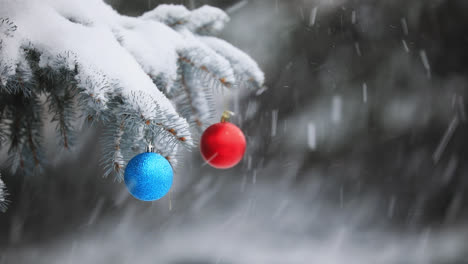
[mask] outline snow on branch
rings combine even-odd
[[[191,13],[185,6],[179,5],[171,5],[163,4],[158,6],[154,9],[143,14],[140,18],[147,20],[154,20],[165,24],[171,27],[174,27],[180,25],[186,24]]]
[[[244,53],[227,42],[223,40],[213,37],[204,36],[200,36],[199,39],[208,46],[221,56],[222,56],[228,60],[233,70],[236,77],[236,83],[240,85],[247,85],[252,86],[256,88],[260,88],[263,84],[264,80],[264,75],[258,66],[256,62],[252,60],[249,56]]]
[[[141,17],[142,19],[153,20],[163,23],[171,27],[180,28],[185,28],[191,31],[191,32],[203,35],[211,35],[219,33],[223,29],[225,24],[229,21],[228,15],[220,9],[206,5],[192,11],[190,11],[183,6],[175,5],[161,5],[153,10],[145,13]]]
[[[161,5],[139,17],[121,16],[101,0],[21,0],[23,1],[0,1],[0,101],[5,104],[0,110],[0,125],[9,145],[12,168],[28,168],[41,167],[46,162],[42,159],[41,134],[43,108],[47,108],[56,126],[58,142],[65,149],[72,147],[77,130],[76,118],[83,119],[87,124],[100,123],[106,127],[101,139],[103,150],[102,162],[106,175],[114,174],[121,180],[123,170],[128,160],[143,150],[145,144],[151,143],[174,163],[180,149],[190,149],[194,144],[194,132],[209,125],[214,109],[213,101],[217,91],[239,86],[260,87],[263,83],[263,73],[249,56],[222,40],[206,36],[218,33],[230,19],[221,9],[207,6],[191,11],[182,6],[170,5]]]
[[[198,34],[207,35],[217,34],[223,29],[225,25],[229,20],[229,18],[226,13],[219,9],[209,6],[203,6],[193,11],[192,11],[188,19],[187,28],[191,31]]]

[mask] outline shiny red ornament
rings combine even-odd
[[[220,169],[227,169],[233,167],[241,161],[245,152],[246,146],[246,140],[242,131],[235,125],[229,122],[224,121],[224,122],[217,123],[212,125],[205,130],[201,138],[200,149],[202,155],[205,161],[213,167]]]

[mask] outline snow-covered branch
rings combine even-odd
[[[92,124],[96,122],[103,124],[106,130],[101,139],[104,150],[102,161],[106,175],[115,173],[120,180],[126,163],[130,158],[143,150],[145,144],[151,142],[174,163],[179,150],[193,147],[195,137],[193,133],[209,125],[213,110],[213,100],[218,90],[240,87],[260,87],[263,83],[263,73],[249,56],[222,40],[208,36],[219,32],[230,18],[221,10],[207,6],[191,11],[182,6],[172,5],[162,5],[138,17],[121,16],[101,0],[0,1],[0,99],[3,103],[0,109],[0,125],[9,147],[13,168],[29,169],[41,167],[45,162],[42,158],[41,135],[43,109],[45,105],[56,125],[59,144],[66,149],[72,147],[78,129],[76,119],[81,118],[85,123]]]

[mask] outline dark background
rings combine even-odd
[[[42,175],[34,177],[8,175],[6,169],[3,176],[11,194],[9,210],[0,216],[0,263],[31,263],[74,263],[200,263],[372,263],[468,263],[466,254],[468,206],[466,157],[468,148],[465,105],[468,37],[468,2],[452,0],[370,1],[363,0],[307,1],[247,1],[238,9],[231,8],[237,1],[142,1],[108,0],[122,14],[139,15],[161,3],[178,3],[193,9],[207,3],[230,11],[231,21],[220,36],[250,54],[266,73],[266,86],[264,92],[248,91],[238,102],[239,115],[235,121],[245,132],[249,145],[245,160],[233,170],[221,171],[204,166],[196,150],[189,155],[178,170],[173,196],[151,204],[139,202],[128,196],[123,185],[104,178],[98,164],[100,147],[94,143],[100,129],[90,131],[77,155],[66,154]],[[307,130],[312,123],[316,130],[316,149],[308,147]],[[363,86],[367,86],[367,101],[363,99]],[[56,159],[57,154],[51,151],[51,158]],[[315,21],[311,21],[316,7]]]

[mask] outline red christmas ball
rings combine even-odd
[[[238,127],[231,123],[227,122],[221,122],[212,125],[205,130],[201,138],[200,147],[201,153],[205,161],[213,167],[221,169],[225,169],[233,167],[240,162],[245,152],[246,146],[246,140],[244,134]]]

